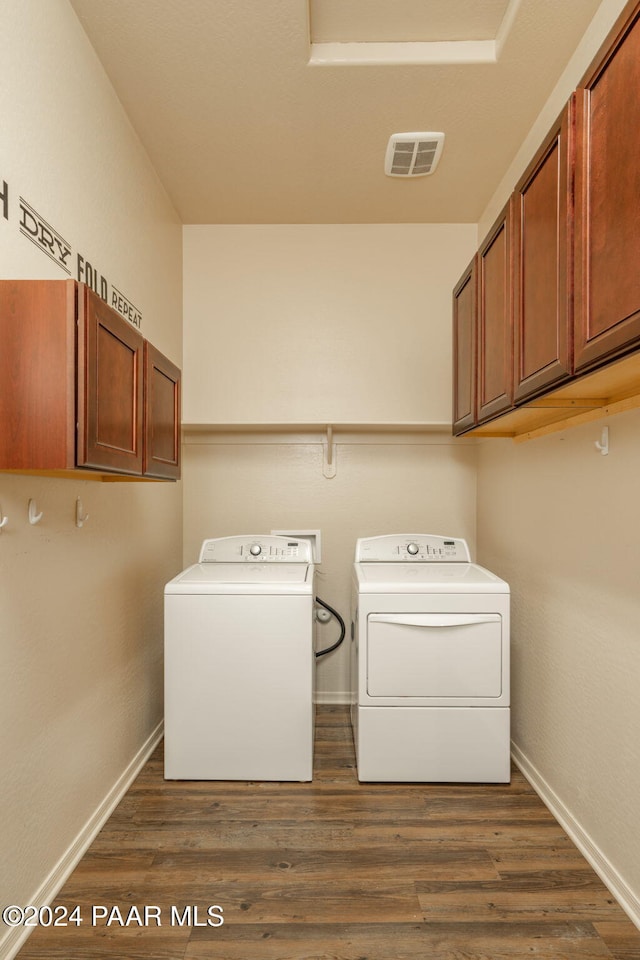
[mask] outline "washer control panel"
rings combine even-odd
[[[269,562],[312,563],[312,548],[311,541],[271,535],[246,535],[208,539],[203,541],[198,562]]]
[[[470,562],[471,558],[466,541],[462,539],[425,534],[408,534],[406,535],[386,535],[375,537],[358,539],[356,545],[355,562]]]

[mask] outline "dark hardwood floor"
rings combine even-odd
[[[80,926],[37,928],[18,955],[19,960],[118,958],[122,960],[329,960],[520,960],[590,960],[594,958],[640,960],[640,934],[517,769],[510,785],[358,784],[346,707],[319,707],[313,783],[164,782],[161,747],[156,751],[61,891],[53,907],[79,908]]]

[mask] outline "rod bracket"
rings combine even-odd
[[[599,441],[595,441],[595,446],[600,452],[604,456],[608,455],[609,451],[609,426],[602,427],[601,440]]]
[[[333,439],[333,429],[332,425],[327,425],[326,430],[326,436],[323,442],[323,473],[324,477],[330,479],[335,477],[337,472],[336,455],[336,446]]]

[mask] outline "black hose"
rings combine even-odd
[[[317,596],[315,598],[315,602],[319,604],[335,617],[339,623],[341,628],[341,632],[337,641],[330,646],[322,650],[315,652],[315,657],[317,658],[327,654],[338,648],[342,643],[344,639],[346,631],[345,622],[338,612]]]

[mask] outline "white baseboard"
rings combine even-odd
[[[72,842],[33,896],[29,900],[30,905],[41,907],[51,903],[73,870],[128,789],[163,736],[164,722],[161,721],[134,757]],[[13,960],[31,932],[33,928],[16,927],[10,928],[0,940],[0,960]]]
[[[350,691],[320,692],[316,691],[315,698],[315,703],[322,705],[348,705],[350,702]]]
[[[615,898],[636,927],[640,928],[640,900],[593,840],[523,752],[512,742],[512,758],[525,777]]]

